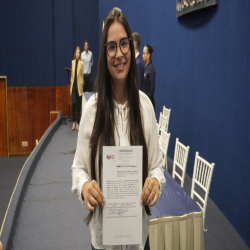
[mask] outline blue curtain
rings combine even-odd
[[[71,67],[71,61],[73,58],[75,47],[79,46],[83,49],[84,40],[89,40],[89,48],[93,53],[95,62],[92,69],[93,75],[95,75],[99,51],[98,33],[99,23],[98,9],[99,4],[98,0],[76,0],[72,1],[66,0],[54,1],[48,0],[28,0],[22,1],[4,1],[1,5],[0,33],[2,34],[0,41],[0,75],[7,75],[8,82],[8,86],[59,86],[68,84],[68,76],[65,67]]]

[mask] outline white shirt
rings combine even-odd
[[[137,58],[139,54],[139,51],[135,56],[135,58]]]
[[[84,51],[81,54],[81,58],[84,63],[84,69],[83,74],[90,74],[91,72],[91,68],[93,64],[93,58],[92,53],[89,49],[88,52]]]
[[[77,147],[72,167],[72,192],[74,192],[82,203],[84,202],[81,195],[82,188],[85,182],[91,181],[90,172],[91,172],[90,157],[90,151],[89,144],[95,119],[97,99],[97,94],[95,94],[87,102],[82,115],[82,121],[80,124],[78,135]],[[143,92],[139,91],[141,107],[141,111],[143,118],[143,124],[144,132],[148,153],[149,175],[150,179],[154,177],[159,181],[160,190],[160,196],[165,186],[166,181],[164,176],[160,154],[158,139],[156,120],[154,110],[151,102],[147,96]],[[128,109],[127,103],[123,105],[118,104],[113,100],[114,105],[115,119],[117,130],[115,133],[115,146],[130,146],[129,138],[127,133]],[[99,216],[99,208],[96,208],[89,224],[92,238],[92,245],[97,249],[106,249],[108,250],[121,249],[121,246],[103,246],[102,241],[102,215]],[[143,250],[148,235],[149,221],[149,217],[143,208],[143,245],[128,245],[126,249]],[[98,167],[96,167],[96,172],[97,180],[99,180]],[[98,157],[96,157],[96,166],[98,166]],[[126,108],[126,112],[122,111]]]

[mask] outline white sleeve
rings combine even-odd
[[[155,113],[151,102],[145,94],[142,95],[146,97],[143,100],[145,104],[144,106],[144,129],[146,129],[145,133],[148,134],[146,141],[147,145],[148,155],[148,161],[149,171],[148,176],[151,178],[155,178],[158,180],[160,188],[159,192],[159,196],[160,196],[165,186],[166,182],[166,180],[164,176],[164,171],[162,165],[162,161],[160,155],[159,140],[158,142],[157,126],[156,122]],[[145,124],[146,121],[147,124]]]
[[[95,112],[93,106],[93,99],[92,96],[87,103],[85,107],[83,112],[79,129],[78,133],[77,146],[76,151],[71,169],[72,169],[72,192],[76,194],[81,202],[83,203],[83,199],[81,193],[84,183],[91,181],[91,177],[90,152],[89,144],[93,126],[93,121],[95,117]]]

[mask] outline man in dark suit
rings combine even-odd
[[[140,51],[140,45],[141,41],[140,36],[137,32],[134,32],[132,35],[134,44],[135,52],[136,63],[137,67],[138,77],[138,82],[139,86],[138,86],[141,91],[143,90],[143,86],[144,72],[144,66],[143,62],[142,57],[140,54],[139,49]]]

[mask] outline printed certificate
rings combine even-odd
[[[121,245],[142,244],[142,212],[143,207],[140,202],[142,190],[142,146],[117,147],[115,146],[105,146],[103,149],[103,193],[105,198],[105,202],[103,210],[103,245]]]

